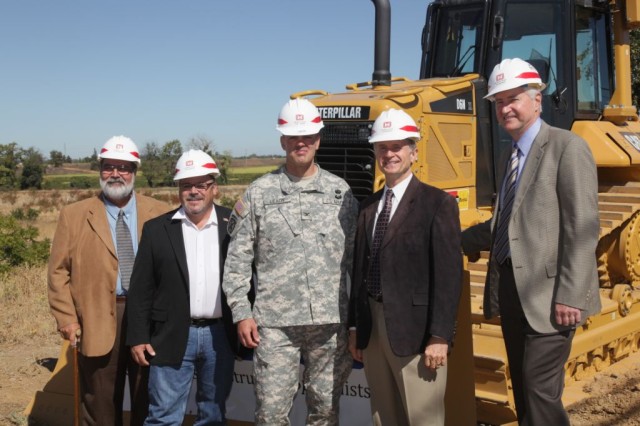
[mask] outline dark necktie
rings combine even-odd
[[[368,291],[370,295],[376,298],[380,297],[382,292],[380,281],[380,256],[379,249],[387,229],[390,217],[393,197],[393,192],[391,189],[387,189],[383,208],[378,217],[375,228],[371,251],[371,258],[368,276]]]
[[[116,226],[116,237],[117,251],[120,273],[121,282],[123,290],[128,290],[135,257],[132,243],[130,230],[124,220],[124,214],[123,210],[119,210]]]
[[[517,145],[514,145],[510,159],[509,166],[509,171],[506,177],[504,187],[504,192],[498,219],[496,235],[493,248],[495,257],[499,264],[503,264],[510,252],[509,246],[508,227],[512,208],[516,192],[519,162],[518,151]]]

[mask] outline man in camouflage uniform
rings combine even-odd
[[[289,425],[288,415],[298,386],[298,370],[301,355],[305,366],[303,381],[308,411],[307,425],[337,425],[340,394],[351,370],[351,360],[347,348],[348,338],[346,325],[348,308],[347,273],[351,268],[353,244],[358,209],[357,203],[345,181],[321,169],[314,161],[323,125],[318,110],[306,99],[288,101],[279,115],[278,130],[282,133],[281,144],[286,153],[286,165],[253,182],[235,207],[228,228],[231,238],[222,285],[238,329],[239,340],[244,346],[254,349],[254,371],[256,382],[256,425]],[[256,271],[255,301],[252,309],[248,296],[253,265]]]

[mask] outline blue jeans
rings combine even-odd
[[[190,327],[186,351],[181,365],[157,366],[152,364],[149,374],[149,415],[145,421],[145,425],[182,425],[185,413],[194,372],[197,382],[196,402],[198,414],[194,425],[225,425],[225,402],[230,392],[234,367],[234,357],[227,339],[223,323],[219,322],[213,325],[204,327]]]

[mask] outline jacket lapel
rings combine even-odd
[[[224,265],[224,257],[222,252],[225,239],[227,236],[227,228],[229,219],[217,205],[214,205],[214,210],[217,217],[218,229],[218,233],[219,257],[220,269],[222,272]]]
[[[372,238],[374,230],[374,226],[376,213],[379,203],[383,193],[383,190],[380,190],[373,195],[373,199],[371,203],[362,211],[363,216],[365,225],[367,242],[370,248],[372,244]]]
[[[91,228],[105,245],[112,255],[117,258],[117,256],[111,232],[107,218],[107,214],[106,209],[101,197],[95,197],[87,212],[87,220]]]
[[[389,222],[382,244],[383,247],[388,243],[401,228],[411,210],[411,206],[413,203],[416,196],[416,192],[419,186],[419,180],[414,176],[412,176],[408,186],[394,213]]]
[[[172,248],[175,255],[180,272],[183,277],[183,282],[188,288],[189,282],[188,278],[189,276],[183,237],[182,228],[182,222],[179,220],[173,220],[171,219],[175,212],[175,210],[167,214],[167,221],[165,226]]]

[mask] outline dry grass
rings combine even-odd
[[[0,344],[18,344],[33,340],[40,341],[46,340],[52,343],[59,341],[54,320],[49,310],[47,295],[46,266],[19,267],[15,268],[9,273],[0,275]]]

